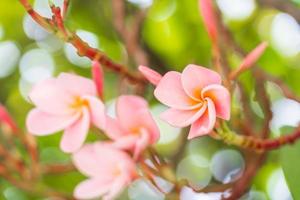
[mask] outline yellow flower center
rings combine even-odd
[[[82,97],[76,96],[74,99],[73,103],[70,105],[71,108],[76,110],[80,109],[85,106],[89,106],[89,104],[87,100],[80,98]]]

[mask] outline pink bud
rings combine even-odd
[[[200,11],[204,21],[204,24],[211,39],[213,43],[216,43],[217,39],[217,29],[216,16],[214,11],[213,4],[211,0],[199,0]]]
[[[264,52],[268,44],[267,42],[263,42],[259,45],[246,56],[242,62],[239,67],[230,74],[230,78],[233,79],[237,77],[240,74],[246,70],[250,68],[254,65]]]
[[[139,68],[138,68],[140,72],[144,75],[147,80],[154,85],[157,85],[160,81],[162,77],[159,73],[147,67],[143,66],[139,66]]]
[[[104,85],[103,76],[103,71],[101,66],[99,62],[97,61],[93,61],[92,66],[92,76],[97,89],[98,94],[103,100],[103,89]]]
[[[0,105],[0,122],[4,123],[5,124],[10,127],[13,132],[17,132],[18,130],[18,128],[16,124],[9,114],[6,109],[3,105]]]

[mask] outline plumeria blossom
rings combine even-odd
[[[212,131],[216,121],[216,117],[223,118],[221,119],[229,120],[230,116],[230,95],[227,89],[221,85],[222,80],[219,74],[209,69],[191,64],[184,69],[182,73],[171,71],[167,73],[157,82],[155,91],[154,92],[155,97],[161,102],[171,108],[161,114],[161,118],[170,124],[176,127],[185,127],[191,125],[191,128],[187,139],[189,139],[208,134]],[[144,76],[148,79],[152,77],[158,77],[157,72],[153,72],[150,76],[152,70],[149,69],[147,74]],[[145,70],[140,68],[140,71],[144,74]]]
[[[137,159],[142,151],[149,145],[154,144],[159,138],[159,130],[148,109],[148,105],[146,101],[142,98],[137,96],[127,95],[118,97],[116,104],[116,118],[107,117],[106,123],[107,121],[106,134],[114,141],[113,145],[118,148],[132,151],[135,159]]]
[[[113,199],[118,196],[123,189],[129,185],[132,181],[138,177],[135,165],[135,163],[131,157],[126,153],[113,147],[112,145],[96,142],[98,143],[89,144],[84,146],[77,152],[73,154],[73,161],[76,167],[82,174],[83,174],[90,178],[86,180],[77,185],[74,191],[75,198],[80,199],[92,199],[100,197],[104,200],[109,200]]]
[[[35,85],[29,95],[29,97],[36,107],[29,112],[27,119],[27,127],[29,132],[38,136],[42,136],[52,134],[59,131],[64,130],[64,133],[60,144],[61,148],[65,152],[75,152],[81,147],[87,135],[91,123],[101,129],[105,128],[105,111],[103,103],[96,97],[97,93],[96,87],[93,81],[89,79],[75,75],[66,73],[62,73],[56,78],[49,78]]]

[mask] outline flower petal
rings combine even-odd
[[[93,96],[84,96],[83,99],[85,99],[88,101],[89,105],[90,117],[93,124],[98,128],[104,130],[105,128],[106,120],[105,111],[105,107],[101,100]]]
[[[67,93],[65,93],[63,89],[58,86],[56,79],[52,78],[49,78],[38,83],[34,86],[29,95],[30,100],[36,105],[38,109],[47,113],[56,115],[59,114],[68,114],[72,111],[70,107],[69,106],[72,102],[73,101],[72,96]]]
[[[221,85],[217,85],[213,84],[215,85],[210,85],[206,87],[202,90],[202,98],[208,98],[212,100],[215,106],[216,112],[217,117],[219,117],[225,120],[229,120],[230,118],[230,96],[229,92],[226,88]]]
[[[94,143],[94,147],[97,154],[97,159],[102,161],[102,164],[98,166],[100,172],[98,174],[99,177],[104,176],[111,176],[111,175],[115,176],[116,169],[121,169],[121,173],[126,176],[129,177],[136,174],[136,171],[135,164],[131,157],[125,152],[116,148],[111,144],[109,144],[101,142],[96,142],[98,143]]]
[[[109,192],[104,196],[103,197],[102,199],[105,200],[111,200],[116,199],[116,198],[123,190],[128,184],[128,180],[127,182],[126,178],[120,177],[118,177],[113,183],[110,188]]]
[[[63,151],[69,153],[77,151],[82,145],[83,144],[88,132],[90,124],[90,119],[89,114],[87,108],[83,108],[81,117],[74,123],[66,129],[61,140],[60,146]]]
[[[133,158],[136,160],[138,159],[140,155],[146,148],[149,144],[150,141],[149,134],[147,131],[148,130],[142,129],[141,132],[142,132],[140,137],[139,138],[136,142],[133,154]]]
[[[183,109],[187,110],[196,108],[194,107],[195,103],[185,92],[182,86],[181,79],[181,74],[177,72],[172,71],[167,73],[166,73],[160,81],[156,88],[154,92],[155,97],[161,102],[166,105],[173,108],[178,109]]]
[[[98,178],[92,178],[82,182],[78,185],[76,187],[74,191],[74,197],[77,199],[92,199],[100,197],[108,192],[111,188],[111,181],[113,180],[105,180]]]
[[[79,95],[77,96],[85,95],[89,95],[96,96],[97,94],[97,90],[95,85],[93,81],[89,79],[73,74],[67,73],[62,73],[57,77],[57,81],[59,85],[67,91],[73,95]]]
[[[120,124],[117,119],[114,119],[108,116],[106,118],[106,127],[105,132],[107,136],[111,139],[115,140],[127,134],[129,134],[124,130],[123,130],[121,126],[120,125]]]
[[[181,79],[184,90],[189,96],[195,100],[197,100],[201,99],[201,90],[205,87],[211,84],[221,84],[221,79],[220,75],[216,72],[207,68],[191,64],[190,64],[183,70]]]
[[[148,105],[146,101],[142,98],[140,97],[127,95],[126,97],[125,95],[120,97],[119,98],[116,105],[117,115],[119,121],[123,129],[126,129],[127,133],[132,133],[132,131],[138,131],[137,129],[145,128],[148,132],[150,135],[151,141],[155,141],[158,140],[159,136],[159,130],[157,126],[148,109]]]
[[[129,134],[131,135],[129,135],[122,137],[119,138],[112,143],[113,146],[117,148],[122,149],[128,150],[132,148],[136,143],[138,139],[139,139],[137,135]]]
[[[185,110],[169,109],[161,114],[160,117],[160,118],[168,123],[173,126],[178,127],[185,127],[193,123],[200,117],[201,117],[207,108],[207,104],[205,102],[199,109],[189,110]]]
[[[147,80],[154,85],[158,85],[158,84],[162,78],[161,74],[160,74],[153,70],[147,67],[143,66],[139,66],[139,68],[138,68],[140,72],[144,75]]]
[[[26,120],[26,125],[29,132],[35,135],[41,136],[46,135],[48,135],[64,129],[67,127],[79,118],[79,114],[69,115],[52,115],[39,110],[40,109],[32,109],[29,113]]]
[[[211,132],[215,124],[216,120],[216,115],[215,108],[213,103],[210,99],[206,99],[207,103],[207,107],[206,111],[197,121],[192,124],[188,137],[188,139],[193,139],[193,138],[209,134],[209,132]]]
[[[98,177],[100,173],[100,177],[101,175],[101,165],[102,160],[100,159],[99,158],[98,152],[96,151],[95,146],[94,144],[85,144],[81,149],[73,154],[72,159],[74,164],[79,171],[83,174],[90,177]]]

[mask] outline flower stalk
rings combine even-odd
[[[267,139],[259,138],[251,136],[239,135],[232,130],[230,130],[228,126],[224,123],[221,126],[221,128],[217,128],[215,133],[211,134],[213,138],[222,140],[226,143],[230,145],[234,145],[245,149],[248,149],[260,152],[264,151],[268,151],[280,148],[282,146],[288,144],[293,144],[296,140],[300,138],[300,126],[292,133],[291,134],[272,139]]]

